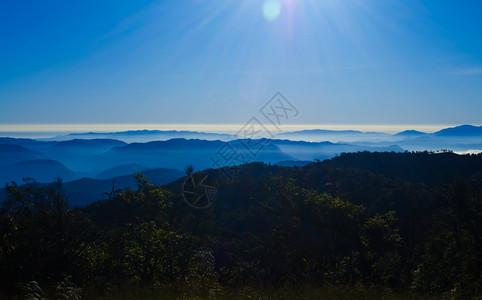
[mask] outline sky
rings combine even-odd
[[[0,124],[172,124],[244,124],[254,116],[262,120],[261,108],[279,91],[300,113],[285,121],[291,125],[336,124],[387,124],[393,126],[399,124],[439,125],[482,124],[482,1],[430,0],[216,0],[206,1],[96,0],[66,1],[0,0]]]

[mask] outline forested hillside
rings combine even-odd
[[[106,190],[106,199],[82,208],[70,209],[60,181],[49,186],[8,184],[6,188],[7,198],[2,204],[0,214],[0,297],[22,297],[34,291],[47,297],[69,293],[87,298],[111,297],[135,290],[147,290],[156,295],[215,297],[250,297],[259,291],[274,290],[319,289],[339,287],[346,291],[359,289],[397,294],[445,296],[467,298],[482,295],[482,155],[458,155],[451,153],[376,153],[362,152],[341,155],[330,160],[312,163],[303,167],[283,167],[258,163],[242,165],[230,179],[219,168],[194,173],[187,167],[189,179],[208,178],[217,195],[210,207],[203,209],[196,209],[188,205],[182,197],[185,177],[165,186],[152,185],[142,174],[136,175],[137,189]]]

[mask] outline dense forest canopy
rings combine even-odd
[[[0,296],[21,298],[26,295],[103,296],[131,288],[153,288],[165,294],[206,297],[220,295],[229,296],[232,291],[280,288],[339,286],[428,295],[443,295],[464,298],[482,295],[482,155],[458,155],[451,153],[377,153],[362,152],[343,154],[333,159],[298,167],[281,167],[255,162],[240,167],[235,178],[227,179],[218,168],[196,173],[189,169],[191,176],[209,177],[217,189],[216,201],[207,209],[195,209],[187,204],[182,197],[183,178],[164,186],[152,185],[144,175],[136,174],[137,188],[106,191],[106,199],[84,207],[71,208],[62,190],[61,180],[49,185],[39,185],[31,180],[21,185],[13,182],[5,187],[7,196],[0,209]]]

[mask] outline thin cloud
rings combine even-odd
[[[472,67],[470,68],[459,69],[450,73],[453,75],[460,76],[481,75],[482,75],[482,67]]]

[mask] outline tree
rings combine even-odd
[[[35,279],[42,285],[51,285],[63,279],[67,274],[72,275],[74,279],[81,280],[90,273],[83,267],[86,257],[87,246],[92,240],[92,228],[90,222],[83,214],[76,210],[70,209],[63,192],[61,179],[49,185],[39,185],[28,179],[22,187],[14,183],[6,185],[7,197],[2,205],[1,222],[2,237],[0,244],[2,265],[1,282],[2,288],[9,289],[20,283],[24,283]]]

